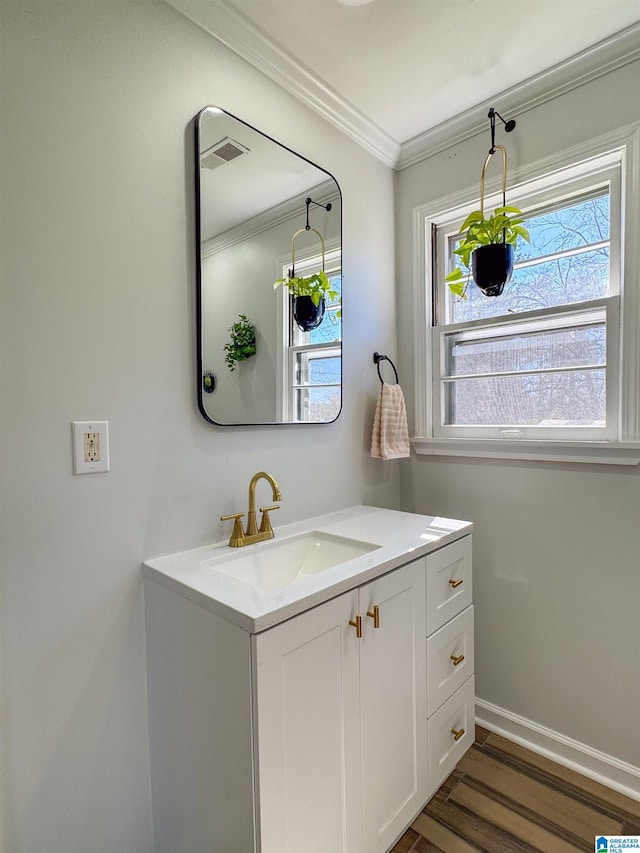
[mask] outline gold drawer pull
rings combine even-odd
[[[379,606],[373,606],[373,611],[367,611],[367,616],[374,620],[374,629],[378,629],[380,626],[379,610]]]
[[[451,732],[452,733],[454,737],[454,741],[458,741],[463,737],[465,733],[465,729],[463,728],[456,730],[452,727]]]
[[[348,624],[356,629],[356,636],[358,639],[362,638],[362,618],[360,615],[356,615],[354,620],[350,620]]]
[[[464,661],[465,657],[464,655],[457,656],[453,655],[451,655],[451,660],[453,664],[453,666],[457,666],[462,662]]]
[[[450,586],[455,589],[456,588],[463,584],[463,580],[462,578],[454,580],[450,578],[449,582]]]

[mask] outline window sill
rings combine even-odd
[[[549,441],[489,439],[467,439],[455,438],[437,439],[422,437],[413,437],[410,441],[417,455],[435,455],[500,459],[534,460],[570,463],[579,463],[636,466],[640,463],[640,443],[621,443],[590,441],[561,442]]]

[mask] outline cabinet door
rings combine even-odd
[[[363,617],[363,636],[360,644],[364,850],[368,853],[384,853],[424,805],[428,797],[426,665],[425,563],[422,559],[381,577],[360,589],[360,611]],[[378,607],[379,627],[374,628],[374,619],[366,613],[375,613],[374,607]]]
[[[359,769],[360,763],[358,662],[360,641],[349,623],[357,614],[358,593],[355,589],[254,637],[254,692],[256,729],[258,850],[262,853],[362,853],[362,831]]]

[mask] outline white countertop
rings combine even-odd
[[[251,633],[260,632],[325,601],[435,550],[472,532],[472,524],[466,521],[408,513],[365,506],[357,506],[275,528],[275,539],[237,549],[229,549],[227,541],[148,560],[143,563],[144,576],[167,586]],[[310,531],[316,531],[373,543],[379,548],[316,574],[302,577],[285,587],[270,591],[262,590],[215,570],[216,560],[227,560],[232,553],[247,554],[256,549],[268,548],[272,543]]]

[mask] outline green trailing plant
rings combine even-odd
[[[333,288],[324,270],[305,277],[301,276],[294,277],[288,276],[276,281],[273,286],[276,290],[279,286],[284,285],[295,296],[310,296],[314,304],[318,306],[323,297],[330,305],[339,300],[340,295],[338,291]],[[341,312],[337,311],[337,316],[341,317]]]
[[[255,327],[245,314],[239,314],[239,321],[233,323],[229,329],[230,335],[230,342],[224,345],[225,357],[225,362],[230,371],[233,371],[238,363],[247,359],[256,354],[256,344]]]
[[[471,257],[473,251],[482,246],[505,243],[515,245],[519,237],[528,242],[530,238],[529,232],[523,225],[524,220],[519,208],[512,206],[503,206],[495,209],[492,215],[486,217],[482,210],[472,211],[460,227],[460,231],[464,236],[462,241],[454,251],[466,268],[466,274],[459,266],[447,275],[445,279],[451,291],[458,297],[466,298],[466,291],[470,273]]]

